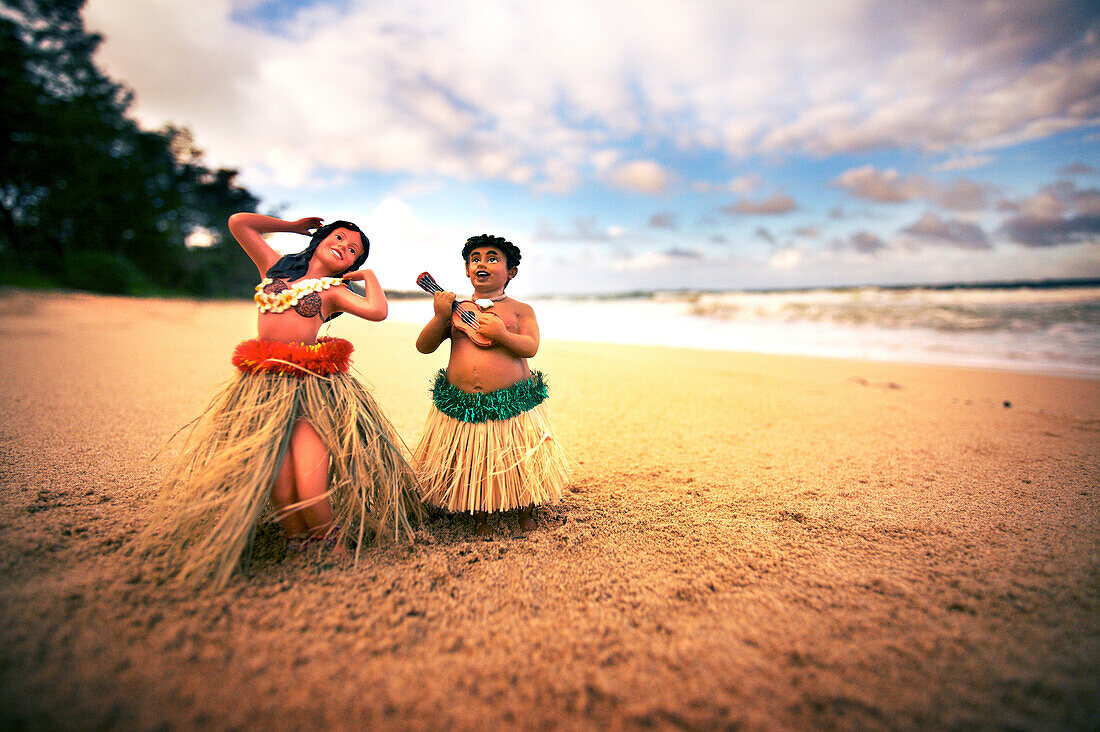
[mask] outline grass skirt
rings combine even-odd
[[[415,475],[405,457],[407,448],[366,388],[347,372],[351,344],[341,339],[321,339],[317,347],[250,340],[239,345],[233,362],[243,371],[224,385],[192,427],[177,461],[169,470],[150,525],[138,545],[165,555],[181,580],[222,586],[246,557],[257,521],[274,518],[268,499],[272,484],[289,446],[291,431],[298,418],[309,422],[331,455],[327,498],[331,506],[339,538],[357,541],[356,561],[361,547],[374,535],[412,536],[409,515],[420,516]]]
[[[464,394],[446,382],[445,370],[440,370],[433,391],[433,405],[426,421],[425,430],[414,454],[425,502],[453,512],[502,511],[557,502],[572,470],[573,462],[555,439],[542,402],[546,393],[542,375],[536,372],[531,379],[509,388],[483,394]],[[516,414],[503,419],[491,419],[494,409],[498,416]]]

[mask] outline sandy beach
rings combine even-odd
[[[466,517],[435,516],[419,530],[415,543],[373,547],[358,564],[318,554],[286,556],[277,529],[260,532],[250,571],[219,593],[196,593],[175,585],[126,549],[145,519],[174,444],[165,441],[202,410],[219,383],[232,376],[229,353],[255,330],[255,310],[248,302],[208,303],[2,292],[4,355],[0,436],[0,727],[7,729],[502,729],[744,729],[1095,728],[1100,725],[1100,381],[1017,373],[545,340],[533,364],[550,378],[549,411],[560,440],[582,467],[560,505],[539,510],[537,531],[523,535],[511,514],[492,519],[492,537],[476,538]],[[431,375],[446,362],[445,349],[426,357],[413,350],[417,327],[341,317],[327,331],[356,344],[355,366],[410,446],[420,437]]]

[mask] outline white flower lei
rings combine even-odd
[[[299,300],[306,295],[314,292],[318,292],[343,283],[342,278],[324,277],[323,278],[303,280],[277,293],[269,293],[264,291],[264,287],[275,282],[270,278],[264,278],[255,288],[256,292],[254,299],[258,306],[260,312],[280,313],[298,304]]]

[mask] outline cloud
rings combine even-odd
[[[730,215],[781,215],[793,212],[798,208],[797,203],[789,195],[777,192],[758,202],[753,202],[746,199],[740,199],[734,204],[722,207],[721,211]]]
[[[411,206],[396,196],[389,196],[381,201],[368,215],[364,223],[365,228],[375,235],[386,239],[398,241],[420,240],[424,238],[426,229],[418,220]]]
[[[1059,170],[1059,175],[1066,176],[1076,176],[1093,175],[1097,173],[1097,169],[1093,166],[1082,163],[1077,163],[1066,166]]]
[[[1085,3],[986,3],[961,17],[942,4],[920,3],[863,6],[844,4],[826,18],[807,18],[823,24],[800,37],[792,69],[809,69],[811,59],[830,74],[807,73],[803,109],[767,129],[760,144],[769,152],[794,149],[819,155],[893,148],[914,148],[935,151],[961,146],[989,149],[1093,123],[1100,106],[1100,61],[1095,52],[1098,18]],[[848,49],[833,47],[818,36],[828,31],[852,44]],[[859,31],[868,35],[860,41],[854,37]]]
[[[1100,242],[1100,188],[1078,189],[1075,183],[1063,181],[1041,188],[1036,195],[1018,201],[1006,203],[1006,209],[1013,213],[1002,225],[1000,231],[1011,240],[1028,247],[1050,247],[1082,242]]]
[[[851,236],[849,241],[854,250],[861,253],[871,254],[875,254],[886,248],[885,242],[881,238],[874,234],[866,231],[860,231]]]
[[[1042,187],[1036,195],[1017,201],[1006,202],[1004,209],[1020,214],[1043,218],[1054,218],[1069,214],[1093,215],[1100,214],[1100,189],[1094,188],[1078,189],[1074,182],[1062,181]]]
[[[665,255],[671,258],[678,259],[690,259],[694,260],[703,258],[703,254],[700,250],[674,247],[665,251]]]
[[[986,155],[964,154],[966,155],[956,156],[932,167],[933,170],[942,172],[958,170],[966,170],[984,167],[993,162],[994,157],[990,155]]]
[[[964,180],[957,180],[947,184],[930,181],[918,175],[902,176],[894,169],[879,170],[870,165],[848,170],[833,180],[833,184],[858,198],[879,203],[903,203],[915,200],[929,200],[949,209],[963,211],[981,210],[987,207],[994,191],[991,186]]]
[[[750,193],[758,189],[763,185],[763,181],[758,175],[752,174],[737,177],[724,184],[716,184],[705,181],[698,181],[693,184],[693,189],[697,191],[706,193],[721,192],[728,192],[736,194],[745,194]]]
[[[886,249],[886,243],[878,236],[866,230],[861,230],[849,236],[845,239],[833,239],[830,248],[835,252],[852,251],[862,254],[875,255]]]
[[[921,196],[925,186],[923,180],[912,178],[903,179],[894,169],[882,171],[875,169],[872,165],[846,171],[834,180],[835,185],[847,191],[855,197],[880,203],[900,203],[912,200]]]
[[[769,259],[769,266],[773,269],[792,269],[802,263],[804,256],[802,251],[792,248],[788,248],[773,252]]]
[[[1100,241],[1100,215],[1091,215],[1071,216],[1064,218],[1050,218],[1024,215],[1013,218],[1005,223],[1001,230],[1011,240],[1029,247],[1051,247],[1083,241]]]
[[[631,191],[649,194],[659,194],[664,192],[668,184],[669,176],[666,170],[659,164],[653,161],[635,161],[617,167],[611,174],[611,180],[616,186]]]
[[[754,237],[761,239],[770,244],[774,244],[776,240],[773,234],[769,230],[764,227],[758,227],[753,233]]]
[[[169,121],[190,125],[212,161],[242,168],[245,178],[296,184],[328,173],[367,171],[505,181],[542,191],[563,192],[608,172],[614,184],[642,193],[662,193],[673,175],[655,161],[640,161],[600,172],[595,154],[609,149],[634,153],[655,144],[741,157],[804,152],[817,156],[882,149],[984,151],[1093,124],[1100,118],[1100,19],[1086,3],[1061,0],[1039,3],[981,3],[960,14],[952,3],[774,0],[763,10],[748,3],[637,1],[626,24],[619,4],[566,0],[551,4],[464,0],[432,7],[400,0],[307,6],[266,20],[253,0],[204,0],[193,4],[165,0],[89,0],[85,12],[90,29],[107,34],[97,58],[135,90],[137,115],[152,128]],[[736,194],[748,194],[752,180],[733,180]],[[981,159],[978,153],[953,159],[962,167]]]
[[[796,229],[795,234],[798,236],[809,238],[818,238],[820,235],[820,229],[815,226],[804,226]]]
[[[745,175],[732,179],[726,186],[727,190],[733,193],[741,194],[750,193],[761,187],[762,182],[759,176],[755,175]]]
[[[596,216],[576,217],[572,220],[570,229],[564,230],[558,230],[545,220],[540,220],[533,235],[533,240],[548,242],[600,242],[622,237],[626,231],[620,226],[610,226],[605,229],[600,229]]]
[[[674,230],[677,228],[677,214],[669,212],[654,213],[650,219],[648,224],[650,228],[656,228]]]
[[[930,185],[928,195],[931,200],[948,209],[959,211],[979,211],[987,208],[995,192],[993,186],[964,180],[958,180],[946,185]]]
[[[684,262],[704,260],[704,256],[699,250],[678,248],[674,247],[664,251],[647,251],[636,254],[628,254],[618,258],[611,263],[612,268],[618,271],[635,271],[658,270],[674,267]]]
[[[988,237],[980,227],[972,223],[953,220],[944,220],[930,212],[923,215],[911,225],[902,229],[902,233],[911,235],[923,242],[946,245],[966,249],[987,249],[991,248]]]
[[[427,14],[392,1],[338,10],[326,5],[284,19],[276,25],[247,26],[248,13],[233,13],[239,2],[208,0],[187,7],[163,0],[139,3],[93,0],[86,10],[90,25],[109,34],[100,57],[137,90],[137,113],[152,126],[168,119],[191,125],[212,159],[240,164],[250,178],[297,186],[326,170],[399,172],[461,179],[482,178],[506,180],[544,190],[567,190],[577,185],[586,155],[599,137],[545,112],[554,105],[552,89],[538,98],[517,87],[507,46],[524,25],[521,9],[504,19],[502,44],[489,47],[480,38],[480,25],[495,23],[492,12],[475,6],[461,19],[442,11]]]

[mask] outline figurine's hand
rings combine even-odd
[[[323,219],[320,217],[306,217],[291,223],[290,232],[308,236],[312,235],[313,231],[319,228],[322,224]]]
[[[477,327],[478,333],[493,341],[497,341],[507,332],[503,320],[498,316],[482,313],[477,316]]]
[[[452,307],[456,297],[455,293],[445,291],[435,292],[433,298],[433,304],[435,315],[441,318],[448,319],[451,317]]]
[[[366,271],[362,270],[356,270],[345,273],[341,276],[344,281],[352,281],[356,280],[361,281],[365,281],[366,275]]]

